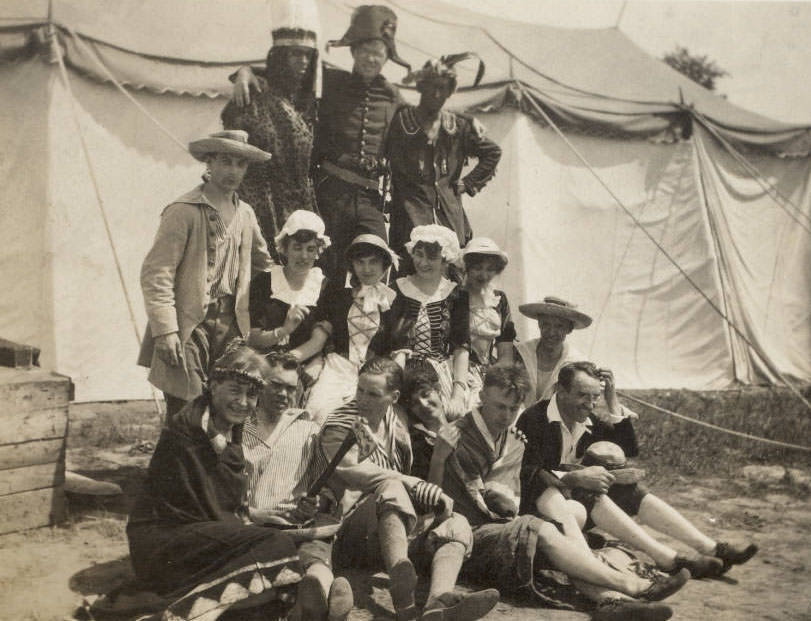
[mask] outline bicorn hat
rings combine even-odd
[[[523,304],[519,306],[519,311],[524,315],[531,318],[537,319],[543,316],[550,316],[562,318],[572,322],[574,329],[582,329],[588,327],[592,322],[592,318],[576,309],[576,305],[562,299],[551,296],[547,296],[540,302]]]
[[[411,67],[407,62],[400,58],[396,50],[395,37],[397,22],[397,17],[393,10],[383,5],[361,5],[356,8],[352,14],[349,28],[340,40],[335,40],[327,42],[327,49],[334,47],[350,46],[364,41],[377,39],[383,41],[387,48],[390,60],[405,67],[410,71]]]
[[[252,162],[260,162],[270,160],[271,154],[248,143],[248,133],[242,130],[226,130],[212,134],[208,137],[189,142],[189,151],[194,158],[200,161],[205,161],[206,156],[213,153],[224,153],[244,158]]]

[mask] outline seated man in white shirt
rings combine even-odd
[[[620,405],[616,395],[613,375],[610,370],[598,368],[591,362],[574,362],[565,365],[558,374],[558,389],[549,400],[539,401],[522,413],[516,425],[528,438],[521,471],[521,513],[537,513],[562,523],[567,535],[580,536],[582,526],[594,525],[646,553],[664,570],[672,572],[686,567],[694,578],[719,576],[732,565],[747,562],[757,551],[757,546],[750,544],[739,548],[724,542],[717,542],[700,531],[674,508],[637,483],[620,484],[609,470],[599,464],[579,468],[588,447],[604,440],[619,446],[626,455],[619,455],[620,466],[625,456],[633,457],[639,453],[632,421],[637,415]],[[640,522],[689,546],[700,554],[686,557],[651,537],[632,517],[637,516]],[[603,396],[607,411],[596,412],[595,405]]]
[[[300,375],[299,364],[289,353],[269,355],[270,372],[257,411],[256,420],[250,419],[244,424],[242,444],[249,477],[249,514],[252,522],[282,527],[299,523],[315,515],[319,499],[306,497],[307,490],[327,465],[318,447],[319,425],[311,420],[305,410],[293,408]],[[334,578],[332,571],[332,544],[338,521],[330,533],[328,527],[314,528],[312,536],[298,542],[297,546],[301,564],[306,573],[299,584],[297,599],[303,621],[320,621],[328,615],[330,621],[344,620],[353,607],[353,596],[350,584],[344,577]],[[297,529],[297,536],[305,533]]]

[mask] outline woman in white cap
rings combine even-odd
[[[324,234],[324,223],[317,214],[304,210],[297,210],[292,213],[274,240],[284,263],[273,267],[268,272],[260,274],[251,281],[250,294],[251,330],[249,344],[262,353],[273,351],[288,351],[301,363],[312,378],[317,377],[317,361],[324,342],[312,338],[314,319],[312,312],[326,287],[327,282],[320,268],[313,266],[324,249],[330,245],[330,238]]]
[[[459,260],[460,250],[456,233],[449,228],[436,224],[415,226],[405,246],[413,261],[414,273],[397,279],[394,287],[397,294],[389,318],[391,324],[380,336],[388,341],[380,351],[394,353],[398,361],[404,365],[408,356],[424,356],[435,367],[440,378],[441,394],[448,419],[453,420],[467,413],[469,346],[469,304],[467,291],[445,276],[448,266]]]
[[[313,338],[323,341],[330,339],[332,351],[326,357],[323,371],[310,393],[306,406],[312,419],[321,423],[331,411],[351,401],[355,396],[359,369],[372,353],[370,344],[385,323],[396,293],[382,281],[390,267],[398,268],[398,258],[380,236],[365,232],[354,239],[345,253],[351,277],[351,287],[345,287],[343,282],[332,283],[325,293],[315,312]]]
[[[251,277],[258,271],[270,269],[272,262],[252,209],[240,200],[236,192],[250,162],[268,161],[272,155],[250,144],[247,132],[235,130],[216,133],[190,143],[189,148],[191,155],[207,165],[206,182],[177,199],[163,210],[157,235],[141,269],[141,284],[148,320],[148,325],[137,363],[150,368],[149,381],[165,393],[168,417],[177,412],[185,403],[201,394],[211,363],[221,354],[226,341],[236,336],[247,336],[250,329],[248,294]]]

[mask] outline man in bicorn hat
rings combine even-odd
[[[202,395],[211,363],[222,353],[224,346],[231,338],[249,334],[248,291],[252,275],[269,269],[273,264],[253,211],[236,193],[250,162],[268,160],[272,155],[248,143],[248,134],[240,129],[216,133],[190,143],[189,150],[194,157],[207,165],[206,181],[165,208],[154,242],[144,261],[141,272],[141,284],[148,320],[148,328],[142,343],[138,364],[150,368],[149,381],[165,393],[168,416],[178,411],[184,403]]]
[[[499,146],[485,136],[472,118],[444,110],[444,104],[457,88],[458,79],[454,67],[458,62],[477,57],[472,53],[460,53],[427,61],[421,69],[406,76],[403,83],[414,82],[421,96],[418,106],[406,106],[399,110],[390,128],[386,148],[392,176],[392,194],[390,243],[394,251],[406,257],[404,247],[414,226],[437,223],[452,229],[457,235],[461,248],[472,238],[472,230],[460,200],[463,194],[476,195],[494,175],[502,153]],[[462,171],[469,157],[477,158],[477,165],[462,178]],[[479,83],[485,66],[479,59],[479,68],[473,86]]]
[[[387,131],[397,109],[404,104],[399,91],[379,73],[389,59],[410,69],[409,65],[399,57],[395,43],[397,16],[389,7],[378,5],[361,5],[353,11],[349,28],[340,40],[327,44],[336,47],[349,46],[353,57],[353,68],[351,72],[335,68],[324,68],[322,95],[312,157],[315,173],[316,201],[333,243],[328,256],[328,273],[345,274],[344,252],[357,234],[371,233],[388,240],[382,210],[386,194],[385,179],[386,169],[383,150]],[[238,72],[234,88],[234,98],[237,103],[249,101],[250,86],[254,80],[252,69],[243,66]]]

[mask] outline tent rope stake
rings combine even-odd
[[[759,353],[750,340],[708,296],[679,264],[642,224],[611,189],[569,139],[565,135],[546,111],[522,88],[522,93],[531,103],[533,107],[572,151],[617,204],[663,255],[712,308],[732,329],[744,342],[752,353],[759,358],[766,367],[771,369],[777,378],[799,398],[806,407],[811,411],[811,403],[787,379],[778,369],[772,369],[770,364]]]
[[[53,24],[49,24],[49,34],[51,38],[55,58],[59,67],[61,77],[68,94],[70,105],[71,115],[75,124],[86,163],[87,163],[90,179],[93,187],[118,276],[136,339],[139,346],[142,339],[137,323],[131,298],[128,291],[106,211],[97,180],[96,175],[75,106],[74,98],[63,58],[62,51],[56,38],[56,34]],[[155,388],[150,384],[151,391],[157,414],[162,417],[163,413]]]

